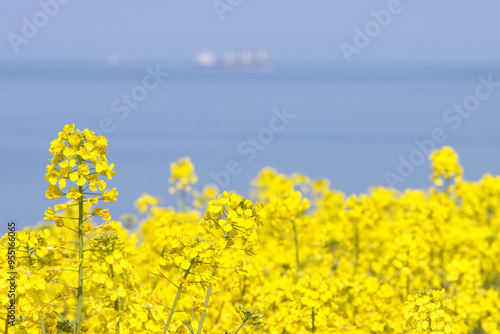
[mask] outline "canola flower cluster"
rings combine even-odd
[[[426,190],[373,188],[366,194],[348,196],[331,188],[327,179],[312,180],[301,174],[284,175],[270,168],[263,169],[252,183],[251,200],[234,193],[220,193],[215,186],[207,185],[200,191],[193,190],[197,181],[194,166],[187,157],[171,164],[170,191],[179,196],[180,208],[164,207],[160,198],[144,194],[136,201],[137,214],[121,218],[137,227],[130,231],[120,222],[112,219],[108,210],[97,205],[116,200],[117,189],[108,189],[103,177],[114,177],[113,164],[107,163],[107,139],[88,130],[80,131],[68,124],[51,144],[52,160],[47,168],[48,198],[65,198],[64,202],[46,210],[44,223],[17,233],[17,284],[16,325],[12,327],[0,320],[0,333],[231,333],[440,333],[500,333],[500,177],[486,174],[477,182],[465,181],[457,154],[449,146],[433,152],[430,157],[434,186]],[[0,269],[2,277],[7,277],[7,233],[0,242]],[[0,282],[0,301],[4,309],[1,318],[6,320],[8,282]]]

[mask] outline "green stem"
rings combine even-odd
[[[315,332],[315,315],[314,308],[312,308],[312,325],[311,332]]]
[[[347,292],[348,294],[346,300],[344,304],[343,309],[342,316],[345,317],[347,310],[347,306],[349,303],[351,299],[351,295],[349,291]]]
[[[206,312],[208,305],[212,289],[212,285],[207,288],[207,291],[204,303],[204,310],[201,314],[201,316],[199,326],[197,332],[197,334],[201,334],[202,329],[203,325],[206,315],[207,312]],[[215,272],[215,268],[212,272],[212,276],[213,276]]]
[[[199,326],[197,332],[197,334],[200,334],[202,330],[203,325],[206,315],[206,310],[209,301],[212,288],[210,285],[207,289],[207,293],[205,299],[204,306],[205,310],[201,313],[201,316]]]
[[[115,301],[115,306],[114,304],[115,309],[119,315],[120,312],[119,311],[119,299],[118,297]],[[116,334],[120,334],[120,324],[119,319],[116,325]]]
[[[247,286],[247,281],[246,276],[243,276],[243,286],[239,300],[242,301],[244,296],[246,292]]]
[[[243,322],[237,329],[233,334],[237,334],[241,328],[244,328],[242,327],[246,324]]]
[[[79,334],[80,332],[82,318],[83,300],[83,272],[84,268],[83,263],[84,236],[83,231],[83,218],[84,214],[83,209],[83,194],[78,200],[79,215],[78,220],[78,251],[79,257],[78,282],[78,289],[77,304],[76,313],[74,334]],[[83,187],[80,185],[78,190],[80,194],[83,193]],[[82,161],[81,157],[78,157],[78,165],[81,165]]]
[[[42,334],[45,334],[44,321],[44,317],[42,316],[44,315],[40,316],[41,322],[41,330]]]
[[[29,267],[32,268],[33,268],[33,263],[31,255],[31,249],[28,245],[27,250],[27,251],[29,262]]]
[[[176,307],[182,291],[183,283],[181,283],[178,288],[173,304],[170,310],[169,316],[163,332],[163,334],[165,334],[167,331],[169,327],[173,317],[175,310]],[[189,273],[190,270],[193,264],[191,263],[184,276],[184,280],[188,277]]]
[[[117,297],[116,301],[115,299],[114,307],[117,312],[118,316],[120,314],[119,303],[119,297]],[[119,334],[120,332],[120,324],[119,320],[117,321],[115,332],[116,330],[116,334]],[[113,266],[112,264],[110,268],[111,270],[111,279],[113,279],[115,275],[114,274]]]
[[[216,325],[219,321],[222,314],[223,308],[225,304],[225,301],[222,301],[221,306],[219,310],[219,312],[216,318],[214,323],[216,323]]]
[[[159,277],[155,277],[155,281],[153,283],[152,291],[154,291],[155,290],[158,283]],[[161,253],[160,257],[163,257],[167,246],[164,246]],[[152,300],[154,295],[152,292],[151,296],[151,300]]]
[[[6,317],[5,328],[4,333],[7,334],[8,334],[9,322],[9,315],[8,313]]]

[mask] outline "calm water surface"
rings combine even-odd
[[[500,86],[466,118],[443,119],[447,110],[475,93],[479,76],[500,79],[500,69],[486,67],[400,66],[346,67],[284,65],[266,73],[241,73],[200,71],[188,66],[160,64],[161,71],[169,71],[169,75],[142,99],[139,88],[148,72],[146,65],[112,68],[94,66],[4,66],[0,72],[0,100],[2,104],[0,130],[0,219],[3,225],[10,219],[16,220],[19,228],[35,224],[43,218],[43,211],[59,201],[45,199],[44,194],[48,184],[44,177],[50,143],[66,123],[75,123],[77,127],[108,130],[109,161],[115,163],[117,175],[109,184],[119,190],[118,201],[108,205],[115,219],[125,212],[134,212],[133,201],[144,192],[164,198],[164,206],[175,205],[176,200],[168,194],[169,163],[179,157],[190,156],[199,177],[199,186],[216,182],[212,176],[219,175],[222,188],[248,194],[251,180],[264,166],[271,166],[284,173],[301,172],[313,178],[324,177],[330,179],[332,187],[348,193],[362,193],[376,185],[388,186],[387,171],[397,175],[401,157],[407,159],[418,147],[415,142],[429,139],[434,128],[441,128],[447,136],[441,145],[451,145],[459,153],[467,179],[476,180],[485,173],[500,174]],[[399,189],[429,187],[430,164],[425,161],[394,187]],[[220,176],[231,159],[238,163],[238,174],[229,178]],[[120,100],[123,94],[129,95],[134,91],[141,101],[128,106]],[[272,119],[285,111],[292,116],[285,122]]]

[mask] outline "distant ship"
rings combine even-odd
[[[241,51],[239,55],[232,50],[226,50],[222,59],[220,61],[212,51],[201,51],[196,57],[196,62],[199,68],[205,69],[228,70],[239,70],[262,71],[269,70],[269,64],[267,51],[263,50],[259,50],[254,54],[248,50]]]

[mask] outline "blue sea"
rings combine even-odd
[[[222,71],[196,68],[190,64],[150,63],[114,67],[97,64],[0,64],[0,97],[1,107],[0,140],[0,220],[2,225],[13,219],[20,229],[42,221],[46,208],[60,202],[44,197],[48,182],[44,178],[50,143],[65,124],[74,123],[78,129],[100,130],[108,139],[108,160],[115,164],[116,177],[108,184],[119,191],[118,201],[108,206],[115,220],[123,213],[135,213],[133,202],[144,192],[164,199],[163,206],[176,206],[176,199],[168,194],[170,163],[181,157],[191,157],[199,179],[196,188],[201,189],[203,185],[219,183],[221,190],[233,190],[248,196],[251,181],[263,167],[270,166],[283,173],[304,173],[313,179],[324,177],[331,181],[331,187],[349,194],[367,193],[372,186],[393,186],[398,189],[429,187],[431,170],[426,156],[428,148],[450,145],[458,152],[467,180],[478,180],[485,173],[500,174],[500,82],[500,68],[484,66],[420,65],[383,65],[275,64],[270,71]]]

